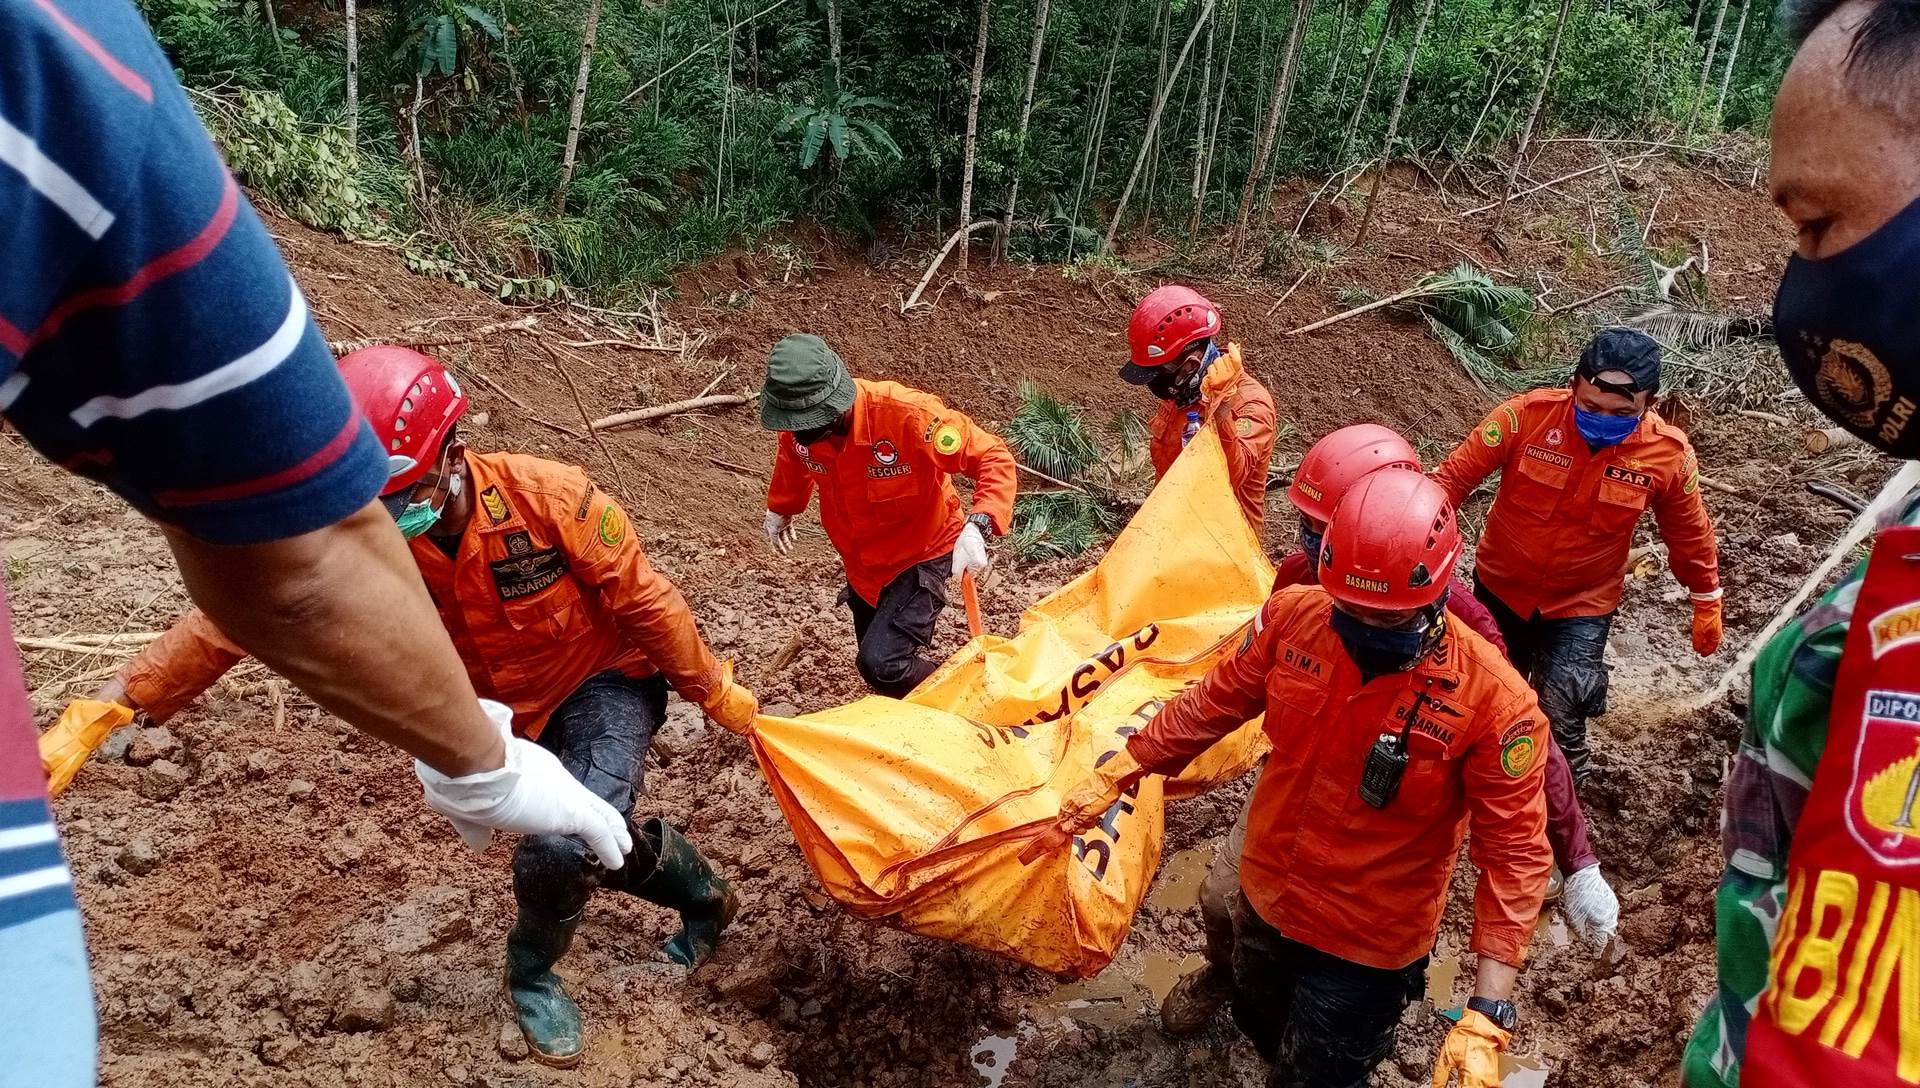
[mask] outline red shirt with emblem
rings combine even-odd
[[[858,380],[850,432],[803,447],[791,433],[779,434],[767,509],[791,517],[804,511],[817,488],[822,526],[842,558],[850,587],[865,601],[875,605],[886,585],[908,568],[951,552],[965,522],[951,476],[958,473],[974,480],[973,510],[988,515],[999,535],[1009,531],[1017,487],[1016,463],[1006,443],[934,396],[895,383]]]
[[[1543,899],[1552,857],[1546,841],[1542,777],[1547,731],[1533,692],[1498,651],[1463,625],[1449,624],[1438,648],[1411,671],[1363,681],[1330,625],[1331,598],[1317,586],[1281,589],[1263,606],[1241,650],[1171,701],[1127,747],[1149,772],[1172,775],[1216,741],[1261,713],[1273,747],[1251,801],[1239,878],[1253,909],[1285,936],[1352,962],[1385,969],[1402,968],[1431,952],[1446,903],[1449,880],[1465,833],[1471,828],[1470,857],[1479,871],[1471,949],[1512,965],[1521,963]],[[1383,809],[1370,806],[1358,792],[1368,752],[1382,734],[1397,735],[1416,702],[1406,767],[1395,799]]]
[[[1618,608],[1636,525],[1650,507],[1667,547],[1670,567],[1678,580],[1694,593],[1707,593],[1719,587],[1714,528],[1701,499],[1696,455],[1685,435],[1650,409],[1630,437],[1614,446],[1593,452],[1575,426],[1570,388],[1540,389],[1512,398],[1491,412],[1433,473],[1456,508],[1495,470],[1503,474],[1477,550],[1477,579],[1522,618],[1606,615]]]

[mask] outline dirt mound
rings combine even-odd
[[[1244,783],[1174,809],[1163,878],[1115,967],[1075,989],[992,957],[851,920],[819,894],[743,744],[677,703],[656,745],[644,809],[685,826],[738,880],[746,909],[715,962],[690,978],[655,955],[673,925],[663,911],[610,893],[597,896],[563,965],[593,1033],[587,1063],[563,1075],[524,1062],[498,979],[511,906],[505,842],[473,856],[420,803],[406,762],[335,723],[257,666],[244,666],[176,722],[175,770],[98,758],[58,804],[92,939],[107,1085],[857,1085],[1257,1085],[1264,1070],[1224,1022],[1195,1041],[1169,1042],[1145,1012],[1201,943],[1190,885],[1244,796]],[[514,331],[435,349],[465,377],[477,403],[467,442],[579,462],[621,496],[656,563],[685,589],[708,636],[776,713],[818,709],[860,694],[833,555],[811,528],[793,560],[774,560],[758,537],[770,443],[748,409],[682,417],[588,440],[581,417],[717,391],[751,392],[767,347],[793,329],[823,332],[861,373],[920,384],[990,424],[1007,418],[1027,377],[1103,414],[1149,402],[1114,380],[1130,301],[1172,270],[1126,277],[1004,266],[937,294],[934,312],[899,315],[920,261],[788,248],[735,255],[683,277],[665,320],[710,338],[688,355],[595,343],[634,335],[577,309],[533,313],[555,356]],[[1710,249],[1713,297],[1759,308],[1789,243],[1759,191],[1657,158],[1624,168],[1624,190],[1599,173],[1516,206],[1499,251],[1430,188],[1390,192],[1374,245],[1309,272],[1269,316],[1298,273],[1195,282],[1214,297],[1280,406],[1289,454],[1331,426],[1368,418],[1395,424],[1444,452],[1489,403],[1419,323],[1373,314],[1303,338],[1285,332],[1471,256],[1572,301],[1614,285],[1612,207],[1661,208],[1652,240]],[[1523,982],[1520,1054],[1546,1060],[1557,1083],[1618,1086],[1670,1080],[1690,1021],[1709,991],[1719,769],[1737,722],[1725,707],[1683,716],[1671,709],[1718,674],[1687,649],[1685,595],[1659,571],[1633,582],[1614,638],[1615,710],[1598,723],[1601,768],[1590,792],[1600,851],[1626,902],[1626,960],[1606,968],[1547,923]],[[0,447],[0,500],[10,512],[8,582],[23,635],[158,629],[186,605],[158,534],[97,489],[58,474],[13,444]],[[1870,490],[1883,468],[1869,458],[1813,460],[1770,424],[1697,412],[1693,428],[1723,532],[1731,647],[1758,628],[1846,520],[1799,486],[1817,472]],[[476,293],[406,274],[390,252],[275,224],[329,337],[454,333],[528,316]],[[111,671],[110,658],[36,651],[27,662],[43,716]],[[1013,566],[987,594],[990,624],[1011,631],[1020,609],[1093,559]],[[1400,1052],[1381,1078],[1422,1083],[1445,1026],[1424,1003],[1409,1011]],[[1441,960],[1465,945],[1471,877],[1462,867]],[[1270,504],[1269,539],[1284,550],[1293,532],[1279,502]],[[1548,177],[1593,149],[1564,144],[1539,169]],[[942,622],[940,650],[962,641],[958,610]],[[767,665],[794,639],[799,654],[777,675]]]

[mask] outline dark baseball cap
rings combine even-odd
[[[1625,372],[1631,378],[1631,389],[1618,389],[1615,383],[1606,383],[1608,388],[1623,392],[1656,392],[1660,389],[1661,347],[1650,335],[1635,329],[1609,326],[1598,331],[1582,351],[1576,371],[1577,375],[1592,381],[1597,375],[1609,371]]]

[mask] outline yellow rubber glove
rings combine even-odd
[[[1060,849],[1074,836],[1096,824],[1122,795],[1125,790],[1146,773],[1127,748],[1123,747],[1073,787],[1065,796],[1055,822],[1020,854],[1021,864],[1030,864],[1050,851]]]
[[[1499,1055],[1506,1047],[1512,1037],[1482,1013],[1466,1009],[1458,1024],[1448,1033],[1434,1069],[1433,1088],[1446,1088],[1450,1074],[1456,1074],[1460,1088],[1500,1088]]]
[[[757,699],[753,693],[733,680],[733,662],[729,661],[723,667],[722,680],[703,709],[712,720],[733,733],[745,735],[751,731],[757,719],[758,711]]]
[[[49,793],[54,796],[63,791],[92,752],[115,730],[131,722],[135,711],[116,702],[81,699],[72,702],[65,708],[57,722],[38,738],[39,751],[49,782]]]

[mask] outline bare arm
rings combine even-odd
[[[333,526],[268,544],[241,546],[210,545],[172,529],[164,529],[191,596],[225,633],[328,710],[363,731],[402,748],[450,778],[496,769],[505,763],[504,739],[485,715],[393,521],[376,501]]]
[[[1517,980],[1519,968],[1495,959],[1490,956],[1483,955],[1478,958],[1473,995],[1491,1000],[1510,1000]]]

